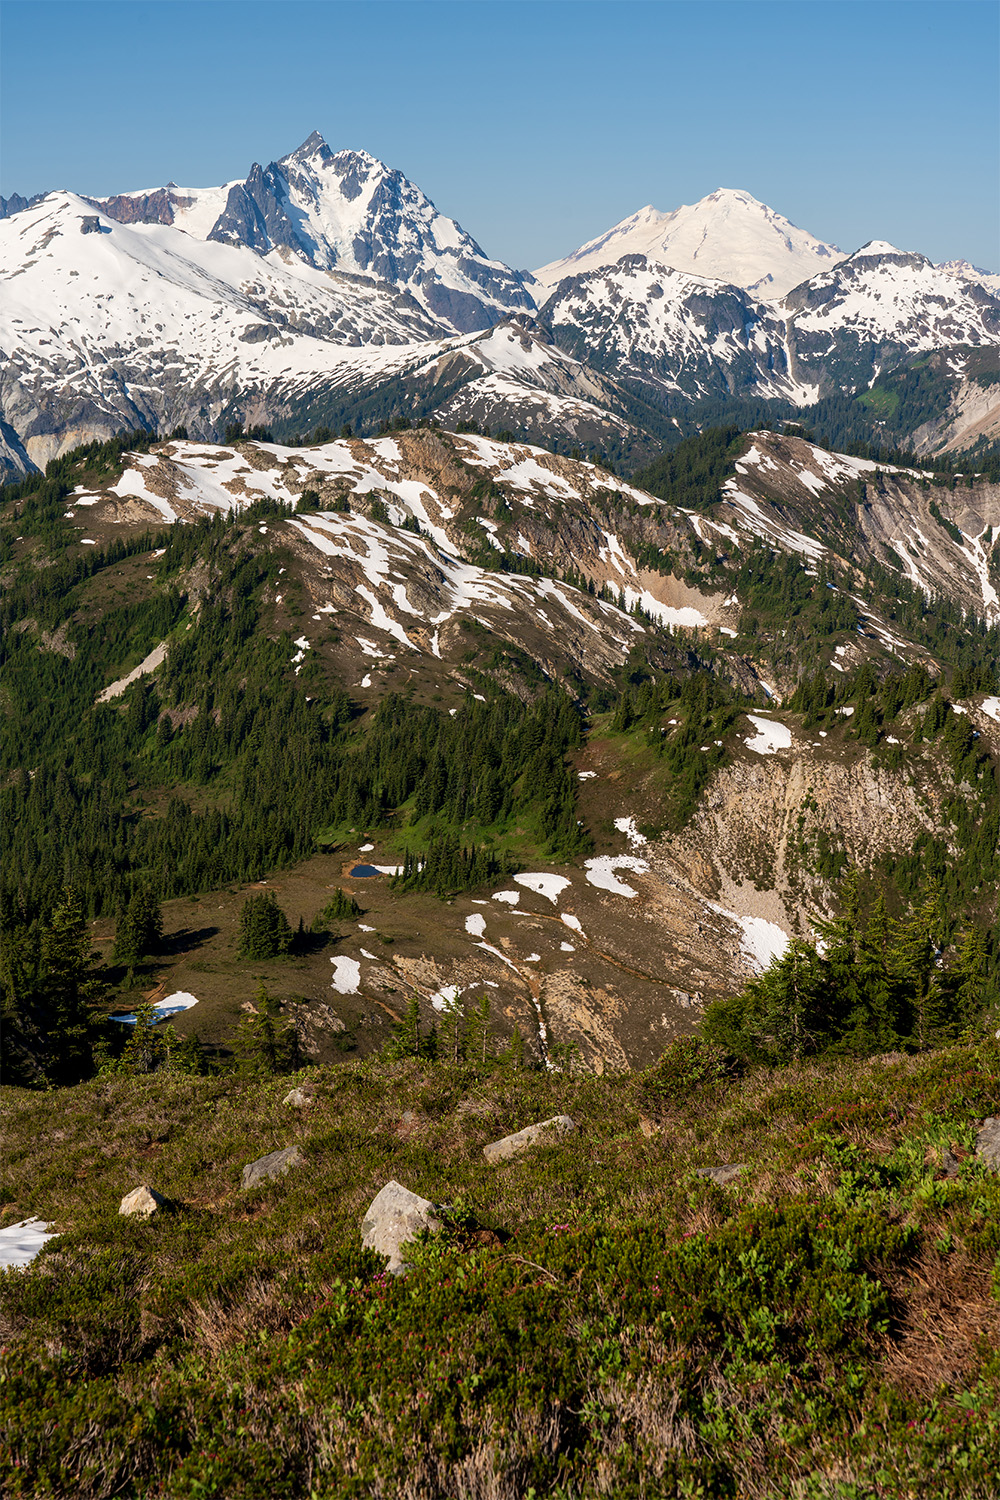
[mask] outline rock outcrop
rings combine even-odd
[[[535,1146],[554,1144],[562,1137],[576,1133],[577,1127],[568,1115],[558,1115],[548,1120],[526,1127],[520,1131],[488,1144],[482,1150],[488,1163],[495,1164],[505,1161]]]
[[[402,1250],[423,1231],[434,1232],[442,1226],[434,1204],[407,1189],[395,1180],[390,1180],[381,1190],[367,1210],[362,1225],[362,1245],[388,1257],[388,1271],[396,1277],[405,1274],[406,1266]]]
[[[281,1177],[292,1168],[305,1164],[305,1159],[297,1146],[293,1145],[273,1152],[245,1166],[242,1172],[242,1189],[249,1189],[263,1182]]]
[[[150,1218],[167,1205],[168,1200],[147,1185],[142,1183],[122,1199],[119,1210],[120,1215],[132,1217]]]

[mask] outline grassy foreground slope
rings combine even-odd
[[[600,1078],[400,1062],[309,1069],[297,1080],[313,1101],[301,1110],[280,1102],[294,1079],[107,1077],[56,1092],[3,1091],[2,1222],[40,1214],[64,1231],[30,1268],[1,1277],[0,1489],[6,1496],[431,1497],[623,1496],[958,1497],[993,1500],[1000,1463],[997,1254],[1000,1249],[1000,1181],[973,1154],[976,1129],[1000,1102],[1000,1049],[992,1042],[919,1055],[744,1071],[714,1047],[687,1040],[647,1072]],[[390,1178],[452,1209],[446,1234],[415,1248],[410,1275],[395,1282],[360,1244],[360,1221],[375,1192]],[[560,1110],[575,1118],[578,1135],[497,1168],[485,1165],[482,1144]],[[241,1165],[296,1141],[307,1162],[276,1184],[240,1192]],[[174,1203],[149,1224],[118,1217],[119,1198],[145,1180]],[[726,1188],[694,1176],[694,1168],[745,1161],[746,1174]]]

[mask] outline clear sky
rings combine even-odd
[[[376,0],[348,4],[290,0],[101,0],[11,0],[3,5],[2,194],[68,187],[92,196],[175,181],[189,187],[229,180],[286,153],[317,128],[333,147],[363,147],[405,173],[495,257],[531,268],[567,252],[650,201],[663,210],[694,201],[720,186],[745,188],[802,227],[849,250],[874,237],[942,259],[960,257],[1000,271],[1000,9],[993,0],[518,0]]]

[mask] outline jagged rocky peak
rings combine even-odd
[[[799,228],[745,190],[720,188],[698,201],[665,214],[648,205],[562,260],[552,262],[535,273],[537,282],[549,288],[565,277],[616,263],[622,255],[637,253],[668,266],[702,278],[725,281],[766,299],[780,296],[821,269],[844,259],[842,251]]]
[[[232,185],[224,209],[208,235],[213,240],[246,245],[262,254],[276,249],[299,256],[318,268],[368,276],[406,289],[441,325],[461,333],[487,328],[513,311],[534,311],[534,303],[519,274],[500,262],[489,260],[476,242],[455,221],[441,214],[427,196],[401,173],[362,150],[333,151],[317,131],[294,151],[265,167],[255,164],[244,182]]]
[[[42,193],[33,195],[28,199],[19,194],[15,193],[8,198],[0,197],[0,220],[5,219],[36,205],[42,201],[46,194]]]

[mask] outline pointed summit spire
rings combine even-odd
[[[315,129],[298,148],[289,154],[289,157],[303,159],[325,151],[329,152],[329,148],[322,134]]]

